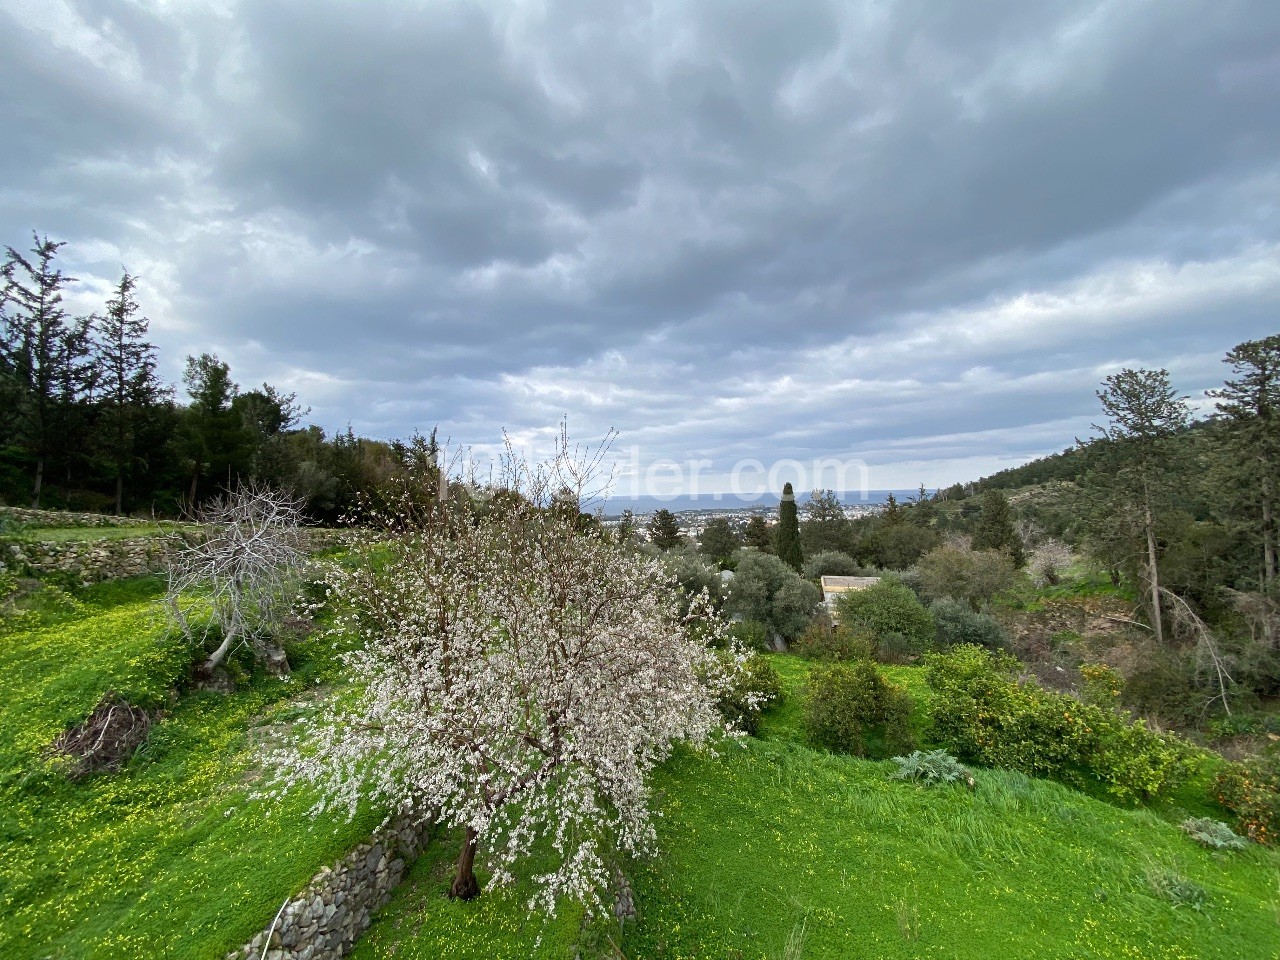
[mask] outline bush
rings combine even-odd
[[[779,675],[768,659],[757,654],[747,660],[742,670],[735,674],[735,682],[731,690],[719,700],[718,706],[725,719],[747,734],[754,735],[758,730],[759,720],[763,712],[778,701],[782,695],[782,687]]]
[[[1215,797],[1238,819],[1238,827],[1250,839],[1263,844],[1273,844],[1280,835],[1280,756],[1273,755],[1268,758],[1256,758],[1240,763],[1230,763],[1217,774],[1213,790]]]
[[[801,635],[811,621],[821,601],[821,591],[776,557],[758,552],[745,552],[739,561],[734,578],[729,582],[727,610],[743,619],[757,621],[789,642]]]
[[[975,613],[997,594],[1013,587],[1017,580],[1013,563],[1006,554],[988,550],[975,550],[958,546],[944,546],[930,552],[919,560],[918,572],[924,592],[932,599],[949,598],[966,602]]]
[[[994,650],[1004,649],[1007,645],[1008,637],[1002,625],[993,616],[974,612],[966,603],[950,598],[935,601],[929,608],[933,618],[935,627],[934,644],[940,648],[947,648],[963,644],[971,644]]]
[[[885,680],[871,661],[860,661],[816,670],[810,674],[804,708],[804,723],[808,738],[814,745],[838,752],[879,757],[912,749],[913,741],[909,723],[911,700],[904,689]]]
[[[944,750],[924,751],[917,750],[906,756],[897,756],[892,759],[898,764],[898,770],[891,774],[890,779],[917,782],[927,786],[963,781],[972,788],[974,784],[972,773]]]
[[[801,656],[814,660],[835,661],[870,660],[875,652],[875,644],[868,631],[855,625],[833,625],[830,618],[821,615],[816,617],[794,645],[794,651]]]
[[[1190,818],[1182,822],[1181,827],[1194,841],[1207,848],[1217,850],[1241,850],[1247,847],[1246,839],[1238,835],[1225,823],[1208,818]]]
[[[931,616],[911,590],[897,581],[883,580],[864,590],[853,590],[840,594],[836,601],[838,619],[842,624],[865,627],[880,645],[890,633],[899,635],[903,640],[895,643],[907,655],[923,652],[934,637],[934,624]]]
[[[741,646],[746,649],[764,652],[770,650],[770,637],[768,628],[757,620],[742,620],[732,624],[730,628],[730,636]]]
[[[968,645],[928,656],[927,683],[936,692],[932,700],[934,736],[961,756],[986,765],[1007,768],[1077,786],[1093,781],[1121,800],[1144,799],[1168,792],[1188,778],[1200,756],[1187,742],[1150,730],[1143,721],[1131,722],[1117,712],[1085,703],[1067,695],[1052,693],[1030,683],[1018,683],[1013,676],[1018,661],[1011,657]]]
[[[876,571],[866,571],[850,554],[837,550],[829,550],[813,554],[805,560],[802,567],[802,574],[806,579],[817,581],[823,575],[840,576],[876,576]]]

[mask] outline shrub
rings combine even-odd
[[[875,644],[869,633],[863,628],[849,624],[833,625],[829,617],[817,616],[793,646],[795,652],[808,659],[834,661],[870,660],[875,652]]]
[[[1080,698],[1086,703],[1113,710],[1118,704],[1123,687],[1123,680],[1119,673],[1105,664],[1084,664],[1079,668],[1082,679]]]
[[[891,774],[890,779],[917,782],[927,786],[963,781],[972,788],[974,782],[972,775],[967,768],[944,750],[925,751],[917,750],[906,756],[897,756],[892,758],[898,765],[898,770]]]
[[[1217,774],[1213,788],[1214,796],[1237,818],[1239,828],[1250,839],[1263,844],[1273,844],[1280,835],[1280,758],[1274,755],[1269,758],[1256,758],[1240,763],[1230,763]]]
[[[864,756],[881,756],[910,749],[914,743],[909,724],[910,698],[904,689],[885,680],[871,661],[860,661],[847,664],[838,664],[811,672],[808,683],[804,711],[805,730],[811,743],[830,750]]]
[[[928,656],[927,682],[933,690],[933,728],[936,738],[961,756],[986,765],[1006,768],[1075,785],[1090,781],[1098,783],[1117,798],[1129,800],[1152,797],[1171,790],[1190,776],[1199,756],[1188,743],[1149,729],[1143,721],[1131,722],[1117,712],[1085,703],[1067,695],[1052,693],[1030,683],[1018,683],[1013,677],[1016,659],[967,645]]]
[[[759,719],[763,712],[778,701],[782,695],[782,687],[779,675],[768,659],[756,653],[747,660],[740,671],[735,673],[733,686],[718,700],[718,706],[725,719],[744,732],[753,735],[758,731]]]
[[[1175,870],[1154,865],[1147,867],[1146,874],[1147,882],[1153,893],[1176,907],[1187,907],[1198,912],[1203,912],[1208,902],[1208,894],[1204,888]]]
[[[975,550],[960,546],[943,546],[932,551],[919,560],[918,571],[922,586],[927,595],[934,599],[950,598],[965,602],[976,612],[997,594],[1013,587],[1017,579],[1013,563],[1006,554],[989,550]]]
[[[817,581],[823,575],[846,576],[876,575],[874,571],[870,572],[864,570],[850,554],[837,550],[829,550],[813,554],[805,560],[802,567],[802,574],[807,579]]]
[[[1190,818],[1182,822],[1181,829],[1202,846],[1217,850],[1238,850],[1245,849],[1247,845],[1246,839],[1236,834],[1226,823],[1208,818]]]
[[[732,624],[730,628],[730,636],[745,649],[759,651],[766,651],[770,649],[768,628],[757,620],[742,620]]]
[[[879,644],[888,634],[897,634],[903,637],[908,651],[922,652],[934,637],[934,626],[932,617],[909,588],[895,581],[885,580],[866,589],[841,593],[836,602],[838,618],[842,624],[863,626],[870,632]]]
[[[810,623],[822,598],[819,590],[776,557],[766,554],[747,551],[740,559],[734,577],[729,583],[727,609],[745,620],[756,620],[789,642],[798,637]]]
[[[974,612],[966,603],[950,598],[935,601],[929,608],[934,620],[935,630],[934,642],[937,647],[946,648],[963,644],[971,644],[995,650],[1006,648],[1008,637],[1003,627],[993,616]]]

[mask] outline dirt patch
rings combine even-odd
[[[158,715],[133,705],[110,691],[84,722],[64,732],[54,743],[51,749],[55,755],[68,758],[71,764],[66,774],[72,779],[80,779],[100,771],[118,771],[145,741]]]

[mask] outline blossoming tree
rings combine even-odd
[[[618,857],[645,853],[654,845],[646,775],[678,742],[701,743],[725,728],[714,704],[733,682],[746,654],[716,652],[724,640],[724,624],[705,598],[682,616],[676,589],[659,562],[601,535],[596,525],[580,523],[581,475],[568,468],[568,447],[548,470],[510,466],[504,482],[481,499],[457,488],[432,504],[411,506],[386,519],[386,535],[358,566],[336,573],[330,591],[343,629],[360,633],[365,645],[346,656],[359,693],[329,716],[311,721],[276,761],[285,785],[307,781],[322,791],[321,810],[334,804],[352,811],[363,798],[374,798],[404,815],[435,820],[466,832],[449,896],[470,900],[481,893],[475,870],[477,856],[488,862],[490,886],[512,881],[517,864],[538,844],[556,853],[556,868],[537,878],[532,907],[553,912],[561,897],[600,907]]]

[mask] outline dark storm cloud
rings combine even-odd
[[[62,238],[87,295],[126,263],[142,276],[171,377],[185,353],[216,348],[245,384],[267,379],[299,391],[324,425],[398,436],[438,421],[461,442],[492,442],[504,424],[532,444],[564,413],[584,435],[617,425],[642,459],[708,457],[722,473],[739,457],[859,456],[879,466],[876,487],[958,479],[1067,444],[1095,418],[1093,385],[1121,363],[1168,365],[1192,394],[1215,383],[1221,352],[1240,340],[1273,332],[1280,291],[1280,6],[1260,0],[1231,2],[899,3],[351,3],[8,0],[0,4],[0,114],[7,140],[0,157],[0,240],[19,244],[33,226]]]

